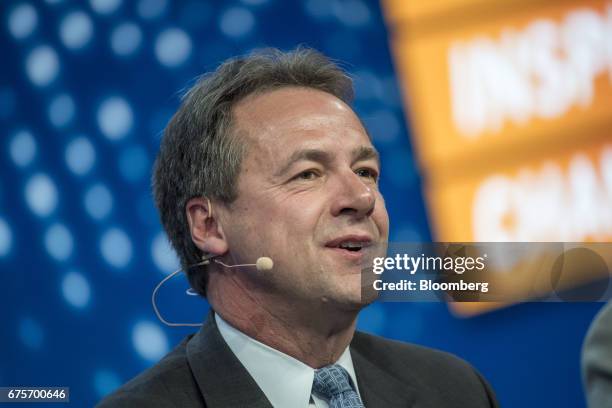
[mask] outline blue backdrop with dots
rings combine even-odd
[[[161,228],[150,194],[150,172],[163,127],[179,104],[180,93],[196,76],[210,70],[225,58],[267,45],[289,50],[300,44],[309,45],[340,61],[355,78],[356,93],[355,108],[370,130],[383,162],[381,185],[392,222],[391,241],[430,240],[419,175],[414,160],[397,81],[389,51],[387,33],[378,2],[362,0],[309,0],[302,2],[271,0],[188,1],[146,0],[33,1],[4,1],[0,6],[0,41],[2,52],[0,89],[0,298],[2,329],[0,333],[0,386],[70,386],[72,406],[89,406],[160,358],[193,329],[167,329],[156,320],[149,300],[154,285],[178,265]],[[362,330],[447,350],[468,359],[491,381],[504,407],[584,407],[579,370],[579,352],[586,328],[601,304],[525,304],[466,320],[454,318],[442,303],[379,303],[364,310],[358,322]],[[170,282],[160,294],[159,305],[170,320],[200,321],[209,309],[204,301],[185,295],[186,281],[182,277]]]

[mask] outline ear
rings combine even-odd
[[[228,244],[222,229],[214,212],[209,199],[202,197],[197,197],[189,200],[186,205],[186,214],[193,242],[202,252],[217,255],[225,254],[228,250]]]

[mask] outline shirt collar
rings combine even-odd
[[[252,377],[274,407],[300,407],[307,408],[309,404],[314,376],[314,369],[298,360],[288,355],[270,347],[252,338],[233,327],[222,319],[219,315],[215,313],[215,319],[221,335],[232,351]],[[354,367],[348,345],[336,363],[346,369],[359,394]]]

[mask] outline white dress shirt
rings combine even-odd
[[[311,395],[315,369],[290,356],[268,346],[250,337],[233,327],[222,319],[219,315],[215,313],[215,319],[221,335],[230,348],[258,385],[274,408],[294,407],[299,408],[328,408],[327,402],[312,394]],[[349,347],[348,345],[336,363],[346,369],[358,393],[359,391]]]

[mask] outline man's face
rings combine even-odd
[[[361,270],[369,258],[385,255],[382,248],[388,239],[388,215],[377,184],[377,178],[380,170],[377,155],[360,121],[349,107],[331,94],[307,88],[287,87],[248,97],[234,108],[235,132],[248,146],[238,179],[238,193],[236,201],[223,211],[221,222],[234,263],[254,263],[259,256],[270,256],[274,262],[274,269],[268,272],[246,271],[244,279],[263,293],[295,300],[334,302],[344,307],[355,308],[361,305]]]

